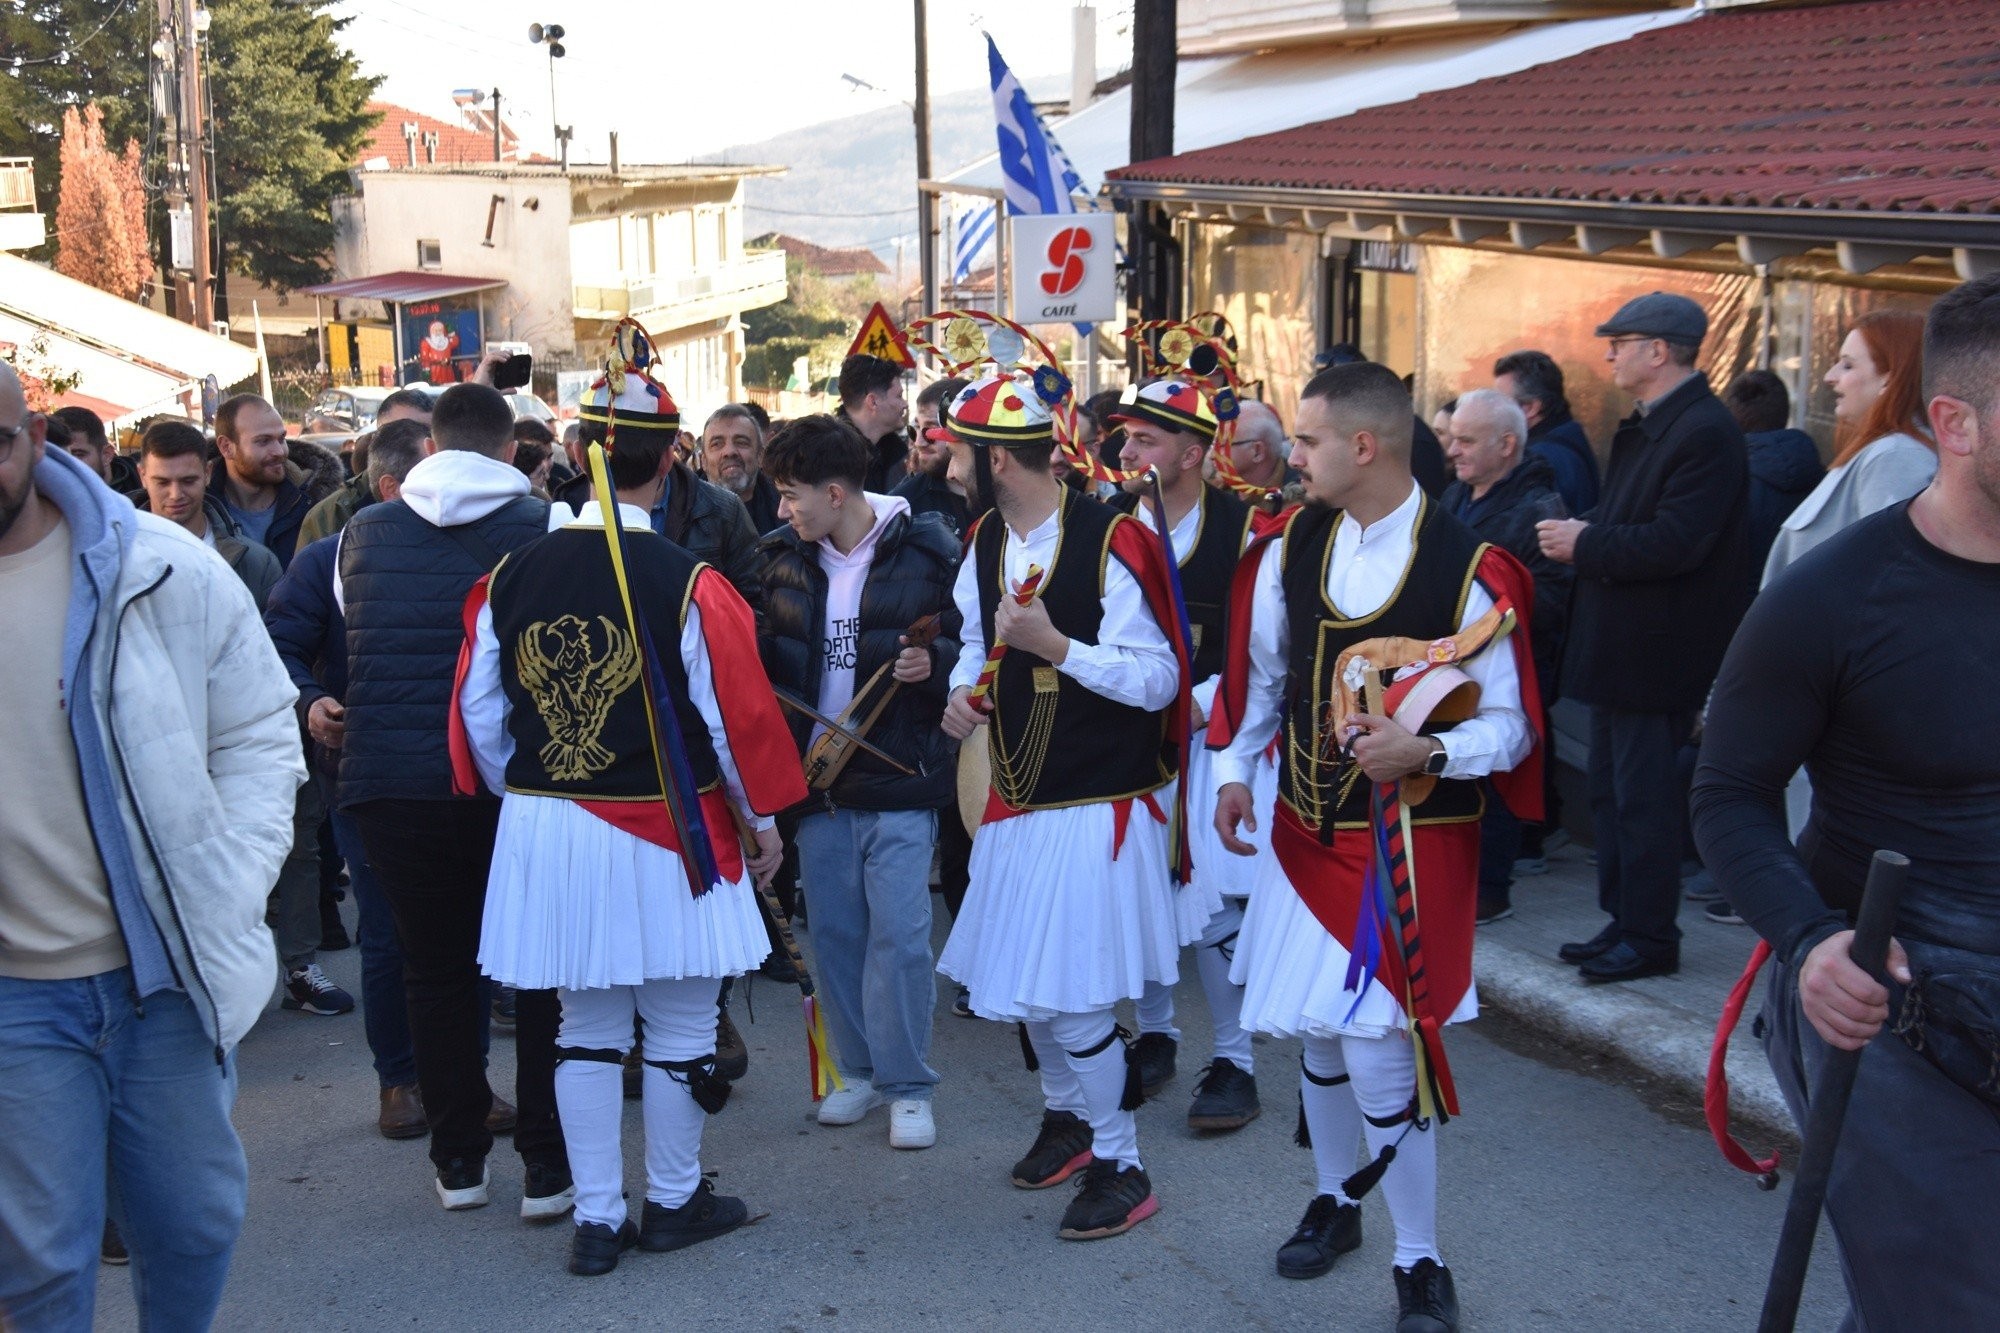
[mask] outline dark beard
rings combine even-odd
[[[940,452],[930,461],[921,465],[921,469],[923,473],[939,483],[946,481],[950,460],[949,452]]]

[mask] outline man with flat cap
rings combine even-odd
[[[1591,707],[1589,786],[1601,905],[1610,919],[1595,938],[1562,946],[1559,955],[1591,983],[1623,981],[1677,971],[1680,933],[1676,923],[1687,808],[1678,780],[1676,752],[1697,734],[1702,707],[1750,593],[1746,441],[1695,362],[1709,324],[1702,307],[1684,296],[1656,291],[1629,301],[1599,328],[1616,385],[1636,400],[1636,410],[1617,427],[1598,504],[1583,517],[1539,523],[1542,552],[1576,568],[1563,692]]]

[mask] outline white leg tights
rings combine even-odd
[[[1197,970],[1214,1027],[1214,1057],[1227,1059],[1247,1073],[1254,1073],[1252,1040],[1240,1024],[1244,988],[1228,981],[1236,937],[1243,920],[1242,900],[1230,898],[1211,920],[1195,948]]]
[[[1342,1037],[1341,1046],[1356,1102],[1367,1121],[1364,1133],[1372,1155],[1395,1143],[1397,1154],[1381,1180],[1381,1188],[1396,1229],[1395,1265],[1406,1270],[1425,1257],[1441,1263],[1436,1234],[1437,1158],[1435,1124],[1417,1125],[1402,1117],[1411,1109],[1415,1088],[1415,1056],[1408,1036],[1399,1033],[1381,1038]]]
[[[1089,1118],[1082,1085],[1070,1065],[1062,1043],[1055,1038],[1049,1021],[1030,1021],[1024,1025],[1038,1065],[1046,1109],[1053,1111],[1065,1111],[1084,1119]]]
[[[1093,1153],[1098,1159],[1115,1161],[1121,1166],[1141,1167],[1134,1113],[1120,1109],[1127,1080],[1126,1047],[1116,1039],[1104,1042],[1116,1029],[1110,1010],[1102,1010],[1091,1013],[1056,1015],[1048,1025],[1081,1089],[1093,1132]],[[1094,1054],[1078,1055],[1101,1046]]]
[[[1340,1039],[1307,1035],[1303,1040],[1300,1094],[1318,1174],[1317,1193],[1337,1196],[1344,1203],[1352,1203],[1341,1189],[1341,1183],[1357,1169],[1357,1148],[1362,1138],[1363,1116],[1348,1077]]]

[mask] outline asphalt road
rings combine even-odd
[[[1011,1028],[951,1016],[942,979],[935,1042],[939,1144],[926,1152],[891,1150],[883,1111],[850,1128],[820,1128],[811,1116],[796,990],[756,983],[754,1026],[740,995],[734,1010],[752,1051],[751,1071],[707,1130],[703,1164],[764,1219],[724,1239],[670,1255],[630,1254],[608,1278],[574,1279],[562,1269],[569,1226],[531,1227],[517,1217],[521,1161],[503,1141],[493,1159],[493,1206],[449,1215],[437,1206],[423,1141],[390,1143],[374,1132],[375,1083],[358,1015],[324,1019],[271,1010],[241,1047],[238,1122],[251,1162],[250,1211],[217,1327],[232,1329],[644,1327],[794,1330],[1204,1327],[1394,1329],[1390,1226],[1378,1193],[1365,1202],[1365,1244],[1316,1282],[1280,1280],[1271,1262],[1314,1190],[1310,1153],[1294,1146],[1297,1043],[1259,1042],[1264,1116],[1236,1135],[1196,1136],[1183,1121],[1206,1031],[1191,962],[1183,966],[1181,1075],[1140,1113],[1141,1147],[1163,1206],[1129,1235],[1086,1245],[1058,1241],[1054,1227],[1071,1191],[1022,1192],[1007,1184],[1007,1169],[1034,1138],[1040,1100]],[[1452,1030],[1450,1048],[1465,1113],[1442,1130],[1441,1244],[1458,1282],[1466,1330],[1753,1328],[1786,1194],[1761,1192],[1721,1161],[1706,1134],[1641,1082],[1587,1071],[1534,1035],[1491,1018]],[[1843,1307],[1834,1255],[1822,1234],[1799,1327],[1832,1328]],[[124,1270],[102,1269],[98,1327],[131,1328],[136,1321]],[[627,1190],[636,1201],[644,1188],[637,1103],[626,1104]],[[512,1039],[495,1035],[494,1086],[511,1092]],[[352,950],[323,959],[335,980],[357,989],[358,956]]]

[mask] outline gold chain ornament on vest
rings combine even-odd
[[[534,622],[517,638],[515,668],[551,738],[538,753],[551,778],[559,783],[585,780],[609,767],[616,756],[599,741],[616,700],[638,680],[642,664],[632,637],[603,616],[598,616],[595,636],[603,646],[593,643],[593,627],[575,614],[566,614],[551,622]]]
[[[1033,667],[1033,701],[1020,744],[1009,752],[999,718],[996,693],[994,718],[989,730],[990,749],[994,764],[994,785],[1004,801],[1017,809],[1024,806],[1036,788],[1047,760],[1059,698],[1058,672],[1054,666]]]

